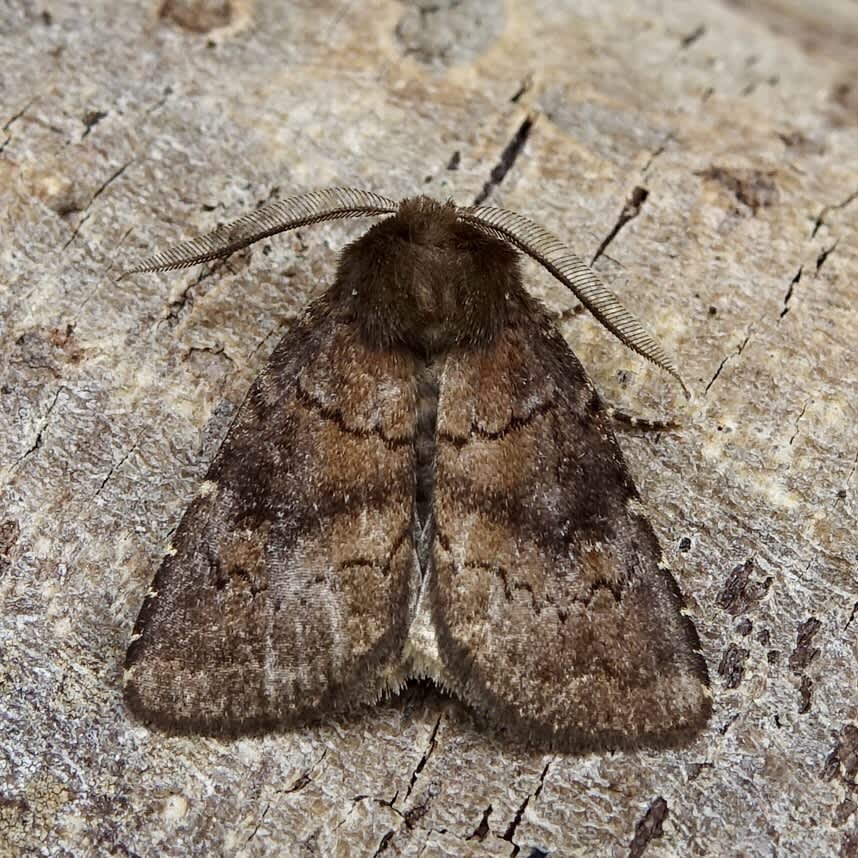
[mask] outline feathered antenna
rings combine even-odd
[[[394,214],[400,206],[397,202],[369,191],[351,188],[332,188],[308,192],[269,204],[199,237],[182,242],[133,264],[119,279],[138,272],[173,270],[224,257],[270,235],[327,220]],[[673,362],[661,345],[621,303],[587,264],[554,236],[526,217],[506,210],[489,207],[461,207],[456,210],[458,217],[511,244],[536,260],[572,291],[599,321],[624,344],[676,378],[688,398],[689,392]]]
[[[526,217],[506,210],[489,207],[462,207],[457,210],[459,218],[503,239],[533,258],[547,269],[552,275],[569,288],[596,318],[604,326],[624,344],[673,376],[679,383],[687,399],[690,394],[672,360],[661,345],[621,303],[617,297],[582,259],[550,233]]]
[[[121,277],[140,272],[173,270],[224,257],[270,235],[327,220],[394,213],[398,208],[398,203],[371,192],[350,188],[332,188],[313,191],[271,203],[199,237],[182,242],[137,262],[123,273]]]

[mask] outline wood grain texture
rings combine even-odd
[[[858,406],[854,312],[858,274],[858,116],[854,2],[796,4],[523,2],[440,3],[422,13],[413,3],[231,3],[225,29],[221,3],[134,5],[70,1],[8,6],[0,39],[0,207],[3,237],[0,273],[0,853],[25,854],[36,844],[50,854],[422,855],[576,855],[854,855],[858,841],[855,780],[858,626],[855,540]],[[362,716],[292,734],[234,741],[163,738],[128,720],[121,695],[122,658],[130,626],[167,541],[202,480],[234,413],[286,324],[334,274],[335,251],[365,227],[335,223],[279,239],[209,269],[115,284],[122,260],[215,226],[286,190],[335,184],[367,186],[396,199],[422,192],[471,204],[488,187],[487,203],[523,212],[573,244],[588,261],[607,240],[596,267],[623,300],[676,355],[696,398],[685,407],[673,387],[580,315],[564,318],[561,329],[605,399],[642,415],[679,415],[681,430],[667,435],[621,433],[620,442],[665,554],[688,600],[713,678],[714,712],[709,728],[686,750],[575,757],[526,753],[487,737],[462,708],[421,687]],[[529,266],[524,277],[554,311],[570,308],[568,294]]]

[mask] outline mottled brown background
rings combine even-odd
[[[858,541],[855,536],[858,400],[856,310],[858,267],[858,5],[854,0],[608,4],[600,2],[244,2],[81,3],[32,0],[1,5],[0,63],[0,853],[68,855],[754,855],[858,855]],[[620,347],[586,317],[566,317],[562,329],[608,399],[641,414],[679,414],[683,429],[670,435],[621,433],[621,441],[694,614],[713,679],[715,711],[710,727],[687,750],[571,757],[536,755],[493,743],[459,706],[421,687],[352,719],[291,734],[229,742],[161,736],[130,720],[119,691],[123,650],[153,570],[246,388],[273,347],[279,329],[333,274],[336,249],[365,226],[333,223],[271,241],[216,268],[115,282],[124,259],[229,219],[280,193],[335,183],[361,185],[395,197],[422,191],[468,203],[490,182],[489,201],[533,216],[590,256],[620,226],[596,267],[677,355],[697,398],[687,407],[673,384]],[[533,290],[559,312],[573,303],[561,287],[530,265]]]

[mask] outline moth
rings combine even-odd
[[[608,410],[544,307],[524,289],[518,262],[522,253],[534,258],[562,283],[623,343],[679,379],[668,355],[580,258],[538,225],[518,214],[489,207],[462,207],[422,197],[393,201],[367,191],[337,187],[293,196],[142,261],[127,273],[176,269],[225,256],[272,234],[335,218],[384,217],[342,252],[334,284],[293,323],[252,385],[178,529],[143,604],[127,652],[124,694],[133,712],[163,728],[227,735],[303,725],[398,691],[409,678],[430,678],[513,739],[566,751],[680,744],[706,723],[712,705],[707,672],[697,636],[613,434]]]

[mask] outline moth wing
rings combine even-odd
[[[230,733],[310,720],[317,714],[376,699],[382,691],[401,682],[400,665],[418,573],[411,530],[414,483],[415,374],[408,356],[365,348],[346,308],[336,308],[322,297],[284,337],[248,393],[198,493],[185,514],[142,607],[126,658],[126,696],[134,711],[160,725]]]
[[[597,394],[579,362],[541,309],[528,305],[486,350],[457,350],[450,355],[441,374],[438,414],[434,506],[434,566],[427,593],[440,664],[436,678],[496,723],[558,748],[577,749],[675,743],[689,737],[706,722],[710,709],[707,672],[695,628],[683,611],[683,599],[662,555]]]

